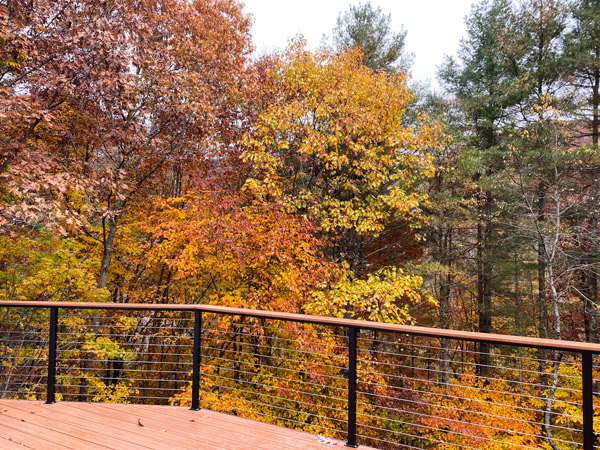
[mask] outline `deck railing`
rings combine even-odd
[[[11,398],[82,401],[141,402],[187,405],[196,410],[203,407],[304,430],[345,441],[348,447],[357,447],[359,443],[383,449],[576,449],[591,450],[599,448],[593,429],[600,430],[599,404],[600,390],[598,358],[600,345],[585,343],[476,333],[304,315],[200,305],[19,302],[0,302],[0,395]]]

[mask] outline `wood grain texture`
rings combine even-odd
[[[323,450],[332,446],[319,443],[318,437],[311,434],[207,410],[193,411],[183,407],[64,402],[48,405],[38,401],[0,400],[0,449],[15,450],[33,449],[38,450],[92,449],[97,450],[190,450]],[[334,448],[344,448],[344,443],[338,441]],[[361,446],[365,450],[370,448]]]

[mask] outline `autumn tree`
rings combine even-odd
[[[351,271],[368,272],[364,248],[382,232],[392,219],[401,218],[413,224],[420,219],[420,206],[426,197],[417,189],[419,181],[432,173],[430,150],[437,145],[435,129],[424,120],[414,128],[403,124],[402,118],[412,97],[406,86],[406,77],[401,74],[392,75],[375,72],[362,64],[360,50],[353,50],[337,55],[324,50],[313,54],[305,50],[301,42],[297,42],[272,66],[265,81],[265,92],[274,99],[260,113],[251,133],[247,134],[243,142],[246,149],[244,159],[252,164],[252,176],[246,183],[246,190],[260,199],[282,201],[292,213],[305,216],[316,224],[318,235],[334,245],[325,252],[333,260],[346,265]]]
[[[98,244],[102,255],[98,287],[106,287],[115,239],[120,222],[132,204],[155,190],[158,176],[182,158],[202,158],[219,148],[219,140],[233,125],[232,105],[242,81],[246,56],[250,50],[249,21],[242,13],[239,3],[227,0],[185,2],[176,0],[152,1],[101,3],[90,1],[63,1],[10,2],[4,11],[5,51],[18,54],[19,66],[2,77],[3,183],[12,196],[2,207],[3,225],[30,224],[41,215],[44,223],[58,222],[65,229],[74,227]],[[1,59],[10,60],[10,53]]]
[[[173,289],[180,293],[173,293],[179,303],[216,303],[227,306],[293,312],[302,312],[313,291],[335,279],[339,269],[323,258],[318,240],[313,234],[313,224],[301,217],[287,214],[281,205],[254,203],[247,200],[244,195],[222,191],[190,191],[185,196],[158,201],[148,216],[138,224],[140,230],[151,234],[155,241],[153,248],[149,249],[142,263],[150,270],[165,263],[173,272]]]

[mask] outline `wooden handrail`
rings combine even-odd
[[[579,352],[588,352],[600,354],[600,344],[562,340],[535,338],[508,335],[462,331],[419,326],[405,325],[320,316],[226,307],[214,305],[198,304],[159,304],[125,303],[60,302],[25,301],[0,301],[0,307],[18,307],[47,308],[56,307],[66,309],[136,310],[159,311],[200,311],[225,315],[231,315],[334,326],[390,332],[428,337],[491,343],[501,345],[509,345]]]

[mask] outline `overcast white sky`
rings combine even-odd
[[[437,68],[442,63],[445,54],[454,55],[458,48],[460,39],[465,33],[464,18],[469,12],[473,0],[372,0],[373,7],[379,6],[386,13],[391,14],[393,31],[399,31],[402,26],[408,31],[406,45],[408,51],[416,54],[412,70],[414,79],[424,81],[428,79],[435,80]],[[311,48],[315,48],[320,44],[323,34],[330,35],[340,11],[348,11],[350,5],[360,3],[360,0],[351,1],[345,0],[241,0],[246,5],[244,10],[254,16],[254,25],[252,31],[257,52],[261,54],[285,48],[289,39],[299,34],[303,34]]]

